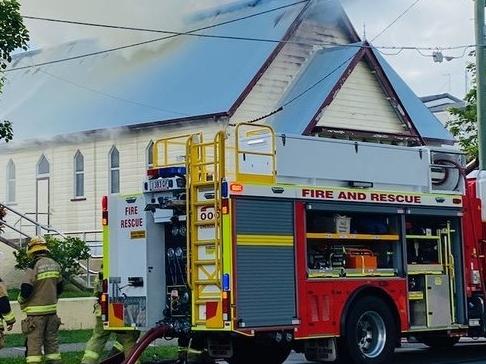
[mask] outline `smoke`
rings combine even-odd
[[[234,2],[229,0],[102,0],[67,1],[63,0],[21,0],[22,6],[21,10],[23,15],[61,19],[85,22],[175,31],[181,32],[186,31],[194,26],[194,13]],[[100,48],[115,47],[162,37],[165,35],[156,33],[109,29],[47,22],[38,20],[25,20],[32,37],[31,44],[32,48],[41,48],[50,47],[75,40],[93,38],[98,40]],[[156,48],[160,47],[160,43],[154,43],[151,47]]]

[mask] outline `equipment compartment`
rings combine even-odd
[[[314,210],[308,208],[306,220],[307,230],[306,236],[307,240],[307,262],[309,278],[377,276],[397,276],[401,269],[400,256],[401,258],[399,219],[397,214],[377,213],[368,213],[348,211],[332,211]]]

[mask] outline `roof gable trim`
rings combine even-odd
[[[400,99],[394,89],[391,83],[386,76],[384,71],[370,48],[370,44],[366,41],[362,47],[354,56],[351,62],[343,73],[338,81],[319,108],[303,133],[305,135],[310,135],[316,127],[322,112],[326,107],[330,105],[358,64],[364,60],[368,62],[371,69],[376,72],[376,77],[386,96],[389,97],[392,105],[397,114],[407,126],[410,131],[410,135],[409,136],[418,138],[422,144],[426,144],[418,132]]]

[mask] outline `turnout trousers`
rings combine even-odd
[[[4,334],[4,330],[2,326],[0,326],[0,349],[2,349],[4,347],[5,343]]]
[[[22,331],[26,337],[26,363],[42,363],[43,353],[42,348],[44,348],[44,355],[45,363],[54,364],[58,364],[62,363],[61,356],[59,349],[59,344],[58,333],[61,322],[60,318],[55,314],[37,315],[27,316],[27,318],[22,321]]]
[[[115,334],[115,340],[111,354],[118,352],[123,352],[126,358],[134,346],[139,336],[140,332],[138,331],[118,331],[104,330],[103,323],[100,316],[96,316],[96,324],[91,337],[87,344],[81,363],[82,364],[98,364],[105,347],[112,334]]]

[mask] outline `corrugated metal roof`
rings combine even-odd
[[[373,48],[373,51],[388,79],[392,85],[399,98],[411,119],[415,127],[422,138],[439,140],[451,143],[455,142],[454,138],[450,133],[428,108],[424,104],[422,101],[412,90],[377,50]]]
[[[356,43],[349,46],[342,46],[320,50],[311,61],[308,66],[302,73],[281,104],[284,105],[314,85],[319,80],[323,79],[319,84],[312,88],[301,97],[287,106],[280,112],[267,120],[278,132],[286,133],[302,134],[308,126],[322,105],[342,76],[346,69],[357,55],[361,47],[356,46],[362,43]],[[385,74],[411,119],[419,134],[425,139],[439,140],[451,143],[455,140],[449,132],[431,112],[411,89],[381,55],[378,51],[372,49]]]
[[[302,134],[316,114],[323,103],[335,86],[360,49],[357,45],[362,43],[357,43],[346,47],[342,46],[324,49],[317,52],[307,67],[298,78],[298,79],[283,100],[282,104],[285,104],[297,97],[307,90],[307,92],[284,108],[283,110],[269,119],[268,123],[272,125],[277,132],[283,133]],[[319,80],[323,80],[319,84],[315,85]]]
[[[160,47],[138,47],[136,53],[113,52],[38,68],[8,72],[3,94],[0,100],[0,119],[7,119],[13,122],[16,140],[37,137],[46,137],[67,133],[137,124],[141,123],[225,112],[229,110],[277,46],[273,43],[186,37],[179,37],[174,40],[160,43]],[[282,39],[305,5],[296,6],[204,31],[203,34],[259,38]],[[13,68],[101,50],[102,46],[95,40],[82,40],[51,49],[28,52],[19,56],[12,66]],[[217,15],[211,18],[212,24],[268,10],[295,2],[292,0],[245,1],[249,5],[237,11]]]

